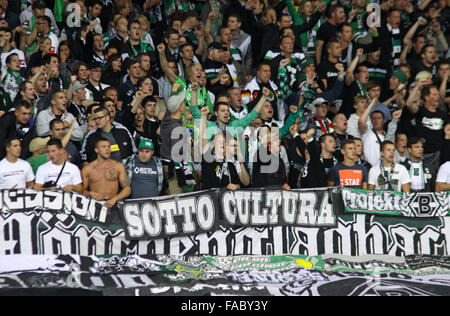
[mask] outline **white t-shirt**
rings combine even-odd
[[[365,160],[371,164],[372,166],[376,165],[380,163],[381,154],[380,153],[380,146],[381,144],[372,129],[367,129],[367,131],[362,135],[362,139],[364,146],[364,156]],[[377,135],[382,143],[385,139],[385,135],[379,134]]]
[[[77,166],[69,162],[67,162],[61,175],[57,183],[57,188],[63,188],[68,185],[77,185],[82,183],[81,173]],[[49,181],[56,181],[59,174],[63,165],[55,165],[52,161],[48,161],[48,162],[40,166],[37,171],[36,176],[36,183],[43,184]]]
[[[385,190],[387,189],[386,185],[387,179],[391,178],[391,184],[392,190],[402,192],[402,185],[409,183],[411,183],[411,179],[408,170],[402,165],[396,163],[394,168],[393,175],[391,175],[391,168],[383,168],[389,174],[384,176],[381,174],[381,170],[380,163],[378,163],[371,168],[369,172],[368,184],[375,185],[375,190]]]
[[[450,161],[448,161],[442,165],[439,170],[437,175],[436,182],[450,184]]]
[[[19,159],[14,163],[9,162],[5,157],[4,159],[0,161],[0,189],[10,189],[16,185],[15,189],[26,189],[26,183],[34,180],[34,174],[31,165],[26,161]]]
[[[361,138],[361,135],[358,128],[359,115],[358,117],[356,113],[352,113],[354,114],[351,114],[348,120],[347,131],[348,134],[355,137],[360,138]],[[370,128],[370,131],[373,127],[370,118],[368,118],[366,122],[369,130]]]

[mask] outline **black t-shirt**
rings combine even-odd
[[[433,77],[433,79],[436,78],[437,72],[437,63],[436,63],[429,67],[425,66],[422,61],[418,64],[414,64],[410,66],[412,66],[412,78],[416,78],[415,77],[419,72],[423,71],[427,71],[431,73]]]
[[[327,90],[331,89],[336,81],[339,73],[335,66],[336,64],[331,62],[328,60],[324,60],[318,65],[317,69],[317,73],[321,79],[326,79],[327,81]]]
[[[321,25],[317,32],[317,40],[321,40],[325,43],[329,41],[329,40],[337,37],[337,35],[338,27],[331,24],[327,21]]]
[[[426,154],[433,153],[437,151],[441,150],[444,138],[443,127],[449,122],[449,118],[447,114],[438,109],[434,112],[430,112],[423,106],[421,106],[415,116],[417,125],[417,132],[420,136],[425,138],[426,142],[424,144],[424,153]]]
[[[335,166],[331,168],[328,176],[328,181],[333,182],[335,186],[342,186],[359,189],[362,189],[362,184],[368,182],[368,172],[366,168],[356,163],[354,166],[347,166],[342,163],[340,163]]]
[[[228,163],[213,161],[215,162],[209,163],[203,160],[202,165],[202,189],[221,188],[226,188],[230,183],[237,184],[241,184],[235,167],[233,163],[227,162]]]
[[[348,86],[344,84],[344,91],[342,95],[343,97],[343,102],[339,112],[344,114],[347,118],[348,119],[349,118],[351,114],[355,113],[356,111],[354,107],[354,97],[358,95],[362,95],[361,89],[359,85],[358,85],[356,81],[355,81],[349,86]]]

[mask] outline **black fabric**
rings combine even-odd
[[[252,174],[251,183],[252,187],[282,186],[287,183],[286,170],[284,163],[280,156],[277,157],[270,153],[271,157],[268,163],[262,161],[258,151],[254,156],[253,170]],[[278,168],[275,172],[269,173],[265,172],[263,173],[261,169],[262,166],[267,167],[276,159],[278,159]],[[264,152],[268,152],[268,150],[264,148],[260,148]]]
[[[221,162],[215,161],[210,163],[205,161],[203,161],[201,165],[202,167],[202,189],[222,188],[226,188],[230,183],[238,185],[240,182],[235,166],[229,162]],[[221,175],[224,167],[228,168],[229,176],[225,174]]]

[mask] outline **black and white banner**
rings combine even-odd
[[[352,213],[364,213],[382,215],[400,216],[407,217],[435,217],[448,216],[450,211],[450,196],[449,192],[403,193],[391,191],[371,191],[342,188],[342,196],[344,204],[345,212]]]
[[[127,237],[131,240],[140,239],[150,239],[197,234],[203,232],[209,232],[217,230],[219,222],[226,227],[246,226],[281,226],[324,227],[334,227],[338,224],[333,208],[340,207],[339,196],[333,189],[299,190],[286,191],[278,189],[274,190],[264,190],[250,189],[236,191],[212,190],[163,198],[136,200],[127,200],[120,207]]]
[[[104,202],[100,202],[93,199],[77,193],[69,193],[60,191],[46,190],[38,192],[29,189],[25,190],[4,190],[0,191],[0,213],[4,214],[18,212],[42,211],[60,213],[70,215],[74,215],[81,219],[104,224],[109,222],[108,217],[109,209],[104,206]]]
[[[219,218],[217,200],[217,193],[213,190],[196,193],[177,195],[163,198],[136,200],[128,200],[120,207],[127,238],[131,240],[136,239],[149,239],[170,236],[187,235],[215,230],[217,229],[219,222]]]
[[[114,256],[106,258],[69,255],[49,256],[39,256],[13,255],[5,257],[0,256],[0,295],[8,295],[12,289],[21,294],[42,295],[48,289],[57,289],[60,295],[70,289],[79,289],[90,290],[89,294],[118,295],[172,296],[171,306],[179,312],[184,307],[173,296],[214,296],[233,295],[258,296],[376,296],[447,296],[450,290],[450,281],[448,265],[448,257],[413,256],[401,257],[379,256],[345,257],[336,255],[316,256],[261,256],[195,257],[153,256]],[[216,303],[216,308],[211,308],[210,313],[221,308]],[[310,262],[311,266],[306,267],[305,264]]]

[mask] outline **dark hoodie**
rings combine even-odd
[[[253,187],[283,186],[287,182],[286,171],[284,163],[278,153],[278,157],[269,152],[267,148],[259,148],[255,156],[251,181],[252,188]],[[262,173],[261,168],[270,166],[272,161],[276,160],[278,158],[278,168],[275,172],[267,173],[266,172]],[[267,162],[263,162],[259,154],[260,149],[264,151],[262,152],[267,152],[267,155],[271,154],[271,159]]]

